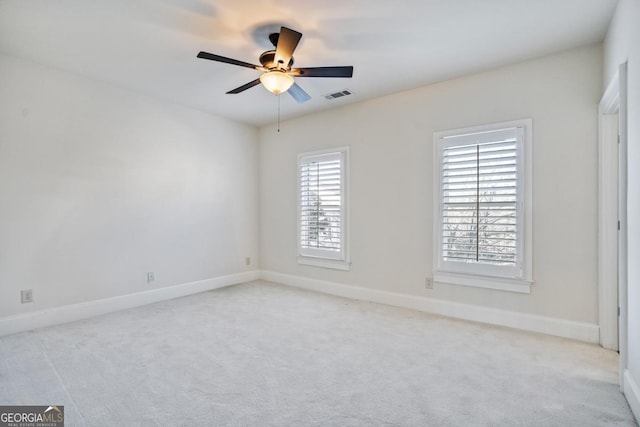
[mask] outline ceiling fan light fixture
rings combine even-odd
[[[276,95],[286,92],[294,83],[293,77],[281,71],[270,71],[265,73],[260,76],[260,81],[265,88]]]

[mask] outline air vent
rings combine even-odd
[[[346,89],[341,91],[340,91],[326,95],[325,94],[325,98],[329,100],[351,95],[352,93],[350,90]]]

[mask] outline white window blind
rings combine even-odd
[[[345,167],[346,149],[335,152],[312,153],[300,155],[298,164],[299,198],[299,216],[298,220],[299,256],[345,261]]]
[[[531,281],[531,177],[530,155],[531,120],[527,119],[512,122],[434,133],[436,162],[435,181],[436,185],[435,192],[436,219],[435,223],[434,280],[467,285],[524,292],[528,292]]]
[[[499,265],[508,265],[515,266],[518,258],[517,235],[518,186],[517,179],[517,138],[495,134],[495,141],[450,146],[443,149],[442,166],[442,256],[445,261],[475,262]]]

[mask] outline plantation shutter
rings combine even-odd
[[[305,156],[301,157],[299,161],[299,242],[300,254],[304,256],[312,256],[333,259],[343,259],[344,233],[343,219],[344,205],[344,161],[342,152]]]
[[[516,267],[520,260],[519,245],[519,211],[518,152],[518,128],[499,130],[444,138],[442,153],[441,176],[441,252],[443,261],[485,264]]]

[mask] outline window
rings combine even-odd
[[[300,154],[298,158],[298,263],[345,270],[349,269],[347,245],[347,183],[348,147],[336,149]]]
[[[528,119],[505,123],[434,133],[436,167],[435,172],[435,216],[434,281],[529,293],[531,281],[531,131],[532,121]]]

